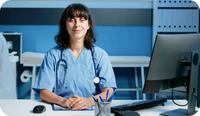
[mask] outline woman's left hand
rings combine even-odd
[[[73,96],[73,98],[72,96],[73,100],[70,104],[71,108],[74,110],[86,109],[90,107],[94,104],[94,102],[92,98],[85,98],[78,96]]]

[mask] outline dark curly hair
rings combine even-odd
[[[69,18],[80,17],[86,18],[84,19],[88,20],[90,28],[88,30],[84,39],[84,47],[88,48],[89,49],[93,47],[93,45],[96,41],[95,35],[94,33],[94,29],[93,20],[91,16],[90,12],[88,8],[82,4],[78,3],[75,3],[71,4],[66,8],[62,14],[59,25],[59,31],[57,35],[55,36],[55,40],[58,46],[64,49],[64,48],[68,48],[70,45],[69,34],[66,27],[66,20]]]

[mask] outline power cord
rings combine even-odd
[[[186,104],[179,104],[175,102],[174,97],[174,88],[172,88],[172,101],[175,105],[183,107],[184,106],[188,105],[188,101]],[[180,91],[178,92],[182,92],[186,93],[186,91]],[[177,89],[176,91],[178,91]]]

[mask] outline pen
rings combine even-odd
[[[101,101],[101,102],[105,102],[104,101],[100,95],[99,96],[99,97]]]
[[[102,112],[100,104],[98,100],[99,99],[96,99],[97,101],[98,113],[94,115],[97,116],[101,115],[101,110]]]
[[[93,96],[92,95],[93,100],[97,103],[94,104],[97,104],[98,112],[99,113],[95,114],[95,116],[99,116],[101,112],[101,107],[99,102],[98,99],[97,99]]]
[[[113,97],[114,97],[116,93],[115,90],[108,100],[108,102],[112,101]]]
[[[98,102],[96,98],[93,96],[92,97],[95,102]]]
[[[108,101],[109,89],[107,89],[106,95],[106,99],[104,100]]]

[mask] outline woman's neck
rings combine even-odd
[[[83,42],[75,42],[70,44],[70,48],[73,53],[76,59],[77,57],[78,59],[78,55],[79,56],[81,52],[84,47],[84,46]]]
[[[83,43],[75,43],[70,45],[70,49],[73,51],[78,51],[82,50],[83,46],[84,47]]]

